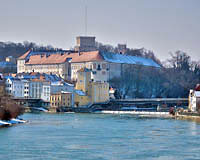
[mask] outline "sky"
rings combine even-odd
[[[87,6],[87,36],[96,36],[96,41],[106,44],[110,44],[116,47],[118,43],[126,43],[129,48],[141,48],[143,47],[149,50],[152,50],[159,59],[164,60],[170,58],[169,52],[173,53],[178,50],[182,50],[192,57],[193,60],[200,60],[200,0],[0,0],[0,41],[7,42],[5,41],[19,42],[28,41],[35,42],[38,44],[47,45],[49,44],[59,48],[68,49],[75,46],[75,40],[76,36],[82,36],[86,35],[85,30],[85,6]]]

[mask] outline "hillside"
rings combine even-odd
[[[51,46],[40,46],[32,42],[28,42],[26,41],[22,43],[5,42],[0,42],[0,61],[4,61],[7,56],[12,56],[16,58],[17,58],[23,54],[24,53],[31,48],[37,49],[40,50],[51,49],[55,49]]]

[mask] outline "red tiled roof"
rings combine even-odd
[[[74,63],[78,62],[82,62],[97,61],[103,61],[103,59],[99,52],[100,51],[94,51],[90,52],[81,52],[79,56],[77,52],[76,55],[78,56],[74,56],[72,59],[72,64],[74,61]]]
[[[60,55],[62,54],[52,54],[48,56],[44,55],[34,55],[30,56],[29,61],[25,64],[58,64],[66,62],[66,59],[69,58],[70,58],[70,56],[66,54]]]
[[[32,50],[28,50],[27,52],[18,58],[19,59],[25,59],[31,51]]]
[[[69,53],[59,54],[50,54],[49,56],[43,55],[34,55],[30,56],[29,61],[25,64],[58,64],[66,62],[68,58],[71,58],[73,60],[70,62],[75,63],[81,62],[98,61],[102,61],[103,59],[99,53],[99,51],[95,51],[91,52],[81,52],[80,55],[78,53],[74,53],[68,54]]]

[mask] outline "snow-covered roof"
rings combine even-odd
[[[9,76],[7,76],[3,77],[7,80],[10,79],[12,81],[20,81],[20,79],[15,77]]]
[[[61,92],[61,93],[66,94],[72,94],[72,92],[62,91]]]
[[[161,66],[155,62],[151,59],[144,58],[142,57],[132,56],[126,55],[115,53],[105,52],[107,53],[101,53],[101,54],[103,57],[105,61],[113,63],[131,64],[135,64],[147,66],[160,68]]]
[[[85,92],[84,92],[80,90],[75,90],[75,93],[79,95],[80,96],[85,96],[86,95]]]
[[[53,81],[52,80],[51,85],[56,86],[61,86],[59,85],[65,86],[69,86],[73,87],[74,85],[75,84],[71,84],[63,81]]]
[[[21,79],[27,79],[28,80],[40,78],[40,76],[43,76],[46,81],[54,82],[61,81],[62,81],[62,78],[61,78],[54,74],[39,73],[34,72],[36,73],[32,74],[34,73],[29,74],[31,73],[20,73],[15,76]]]

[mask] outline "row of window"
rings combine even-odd
[[[51,101],[59,101],[62,99],[58,97],[59,98],[53,97],[51,97]],[[66,99],[69,101],[70,101],[71,97],[69,98]],[[67,100],[64,98],[62,100],[63,101]]]
[[[103,70],[107,69],[107,64],[103,63],[102,65],[97,63],[93,63],[93,65],[87,65],[86,64],[87,68],[92,69],[96,69],[94,70],[98,69],[97,70],[105,69]],[[85,66],[81,65],[79,66],[72,66],[73,71],[74,70],[77,70],[82,68]]]
[[[39,70],[44,69],[52,69],[56,70],[62,67],[60,64],[60,66],[56,65],[46,65],[36,66],[37,65],[33,66],[27,67],[27,69],[41,69]]]
[[[60,105],[60,103],[51,103],[52,106],[60,106]],[[61,104],[61,105],[65,106],[68,105],[66,106],[71,106],[71,104],[69,103],[65,104],[67,103],[65,103]]]

